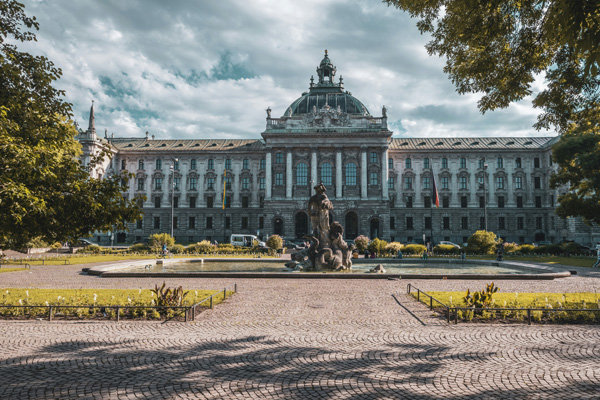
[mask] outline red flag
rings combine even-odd
[[[433,203],[437,206],[435,207],[439,208],[439,195],[437,189],[435,178],[435,176],[432,172],[433,186],[432,194],[433,196]]]

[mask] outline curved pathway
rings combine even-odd
[[[448,325],[405,295],[406,281],[302,280],[249,279],[238,282],[238,293],[214,310],[204,312],[192,323],[128,322],[0,321],[0,399],[93,399],[176,398],[380,399],[424,399],[511,398],[515,399],[598,398],[600,391],[600,326],[546,326],[471,324]],[[79,275],[80,266],[45,266],[28,271],[0,274],[0,287],[153,287],[157,279],[106,279]],[[600,287],[600,276],[588,275],[547,282],[504,281],[500,283],[506,290],[523,292],[529,287],[546,291],[593,290]],[[428,290],[477,288],[487,281],[412,281],[416,285]],[[225,279],[169,279],[166,284],[219,289],[233,282]]]

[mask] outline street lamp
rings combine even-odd
[[[174,231],[174,201],[175,179],[175,163],[179,161],[178,160],[177,158],[171,158],[172,164],[170,168],[172,176],[171,195],[171,233],[170,231],[171,237],[173,237]]]
[[[488,231],[487,216],[487,203],[486,182],[486,171],[489,165],[485,163],[485,158],[481,158],[481,162],[483,165],[483,182],[482,186],[483,190],[483,197],[484,219],[484,228],[486,232]]]

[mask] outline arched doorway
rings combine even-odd
[[[280,218],[275,218],[274,223],[274,234],[276,234],[280,236],[283,236],[284,228],[283,220]]]
[[[350,240],[355,239],[358,235],[358,218],[355,212],[351,211],[346,214],[345,219],[345,238]]]
[[[295,237],[297,238],[301,238],[305,235],[308,234],[308,217],[306,213],[304,212],[298,212],[295,217]]]
[[[372,218],[370,222],[370,233],[369,237],[370,239],[379,238],[380,234],[380,222],[378,218]]]

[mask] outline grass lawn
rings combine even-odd
[[[580,267],[592,267],[596,261],[596,257],[572,257],[550,256],[515,256],[505,255],[505,261],[516,261],[535,262],[551,264],[559,264]],[[489,255],[491,256],[477,256],[467,257],[470,259],[480,259],[495,260],[496,256]]]
[[[25,268],[0,268],[0,273],[12,272],[17,271],[28,270]]]

